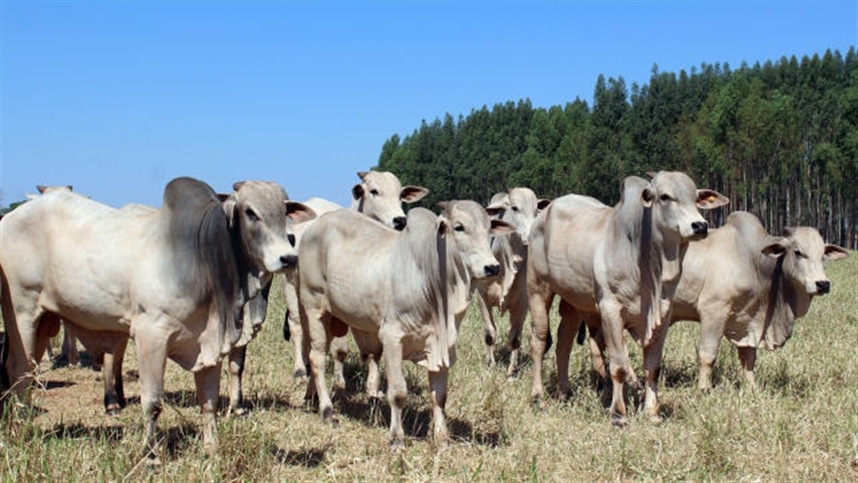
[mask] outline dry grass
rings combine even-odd
[[[625,429],[612,428],[602,396],[592,385],[587,351],[576,345],[570,365],[576,394],[568,400],[549,399],[541,410],[529,405],[530,365],[526,357],[519,380],[507,382],[503,366],[485,367],[479,314],[474,306],[463,325],[458,364],[452,369],[447,410],[453,443],[445,449],[433,446],[425,370],[406,365],[411,396],[403,417],[408,441],[402,452],[390,452],[387,442],[388,406],[372,404],[361,392],[366,371],[355,354],[346,365],[348,388],[334,403],[342,421],[338,429],[323,424],[313,409],[303,405],[304,386],[292,381],[291,351],[280,336],[285,307],[279,287],[271,291],[274,298],[264,330],[249,348],[245,395],[252,408],[248,416],[219,421],[220,451],[209,459],[202,452],[192,376],[170,363],[167,376],[167,406],[158,424],[164,443],[160,478],[185,481],[382,480],[430,481],[445,480],[511,481],[630,480],[798,480],[855,481],[858,477],[858,254],[828,267],[834,292],[815,301],[809,316],[798,323],[792,339],[782,350],[759,354],[757,391],[745,388],[734,348],[723,346],[714,372],[716,387],[706,395],[696,390],[698,325],[684,322],[671,329],[666,347],[661,395],[663,422],[656,425],[635,413]],[[119,419],[102,415],[100,382],[91,367],[46,369],[39,376],[43,386],[35,391],[36,411],[10,408],[0,421],[0,481],[45,480],[145,480],[154,477],[140,462],[144,438],[132,347],[126,358],[126,390],[131,402]],[[556,387],[553,350],[545,365],[549,391]],[[640,352],[632,354],[640,368]]]

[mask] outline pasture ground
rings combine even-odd
[[[16,406],[0,417],[0,481],[105,481],[162,479],[173,481],[290,481],[348,480],[463,481],[699,480],[856,481],[858,472],[858,252],[826,268],[834,286],[832,293],[815,301],[808,316],[797,323],[792,339],[779,352],[760,351],[756,391],[745,387],[735,351],[729,344],[722,345],[714,375],[715,389],[705,394],[696,390],[698,324],[681,323],[671,328],[666,346],[660,394],[663,422],[655,425],[637,412],[636,394],[632,396],[630,424],[622,430],[612,427],[602,395],[593,385],[587,349],[576,345],[571,363],[572,385],[576,392],[569,400],[548,399],[540,410],[530,404],[531,365],[526,355],[519,379],[506,381],[507,351],[499,353],[499,366],[485,367],[480,316],[474,303],[464,321],[458,347],[459,360],[451,372],[447,413],[453,442],[447,447],[436,447],[431,440],[431,419],[425,370],[406,364],[410,395],[403,415],[407,439],[405,449],[393,453],[387,445],[388,405],[371,403],[361,391],[367,373],[354,352],[346,365],[347,391],[334,399],[341,425],[335,428],[322,423],[315,410],[303,404],[304,385],[292,381],[291,347],[280,337],[285,308],[280,286],[273,288],[269,318],[258,338],[250,344],[244,385],[249,415],[219,421],[220,450],[214,457],[206,457],[200,445],[200,418],[190,374],[168,363],[165,408],[159,421],[163,468],[154,475],[141,462],[144,437],[133,343],[126,354],[124,374],[129,405],[119,418],[103,415],[100,375],[90,367],[40,367],[32,412]],[[549,392],[557,386],[553,349],[545,362]],[[640,350],[630,342],[636,367],[640,368]],[[529,321],[523,342],[525,354],[529,346]],[[228,378],[225,372],[220,391],[224,395]]]

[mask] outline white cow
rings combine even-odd
[[[76,325],[79,333],[114,333],[116,338],[135,337],[141,384],[141,404],[146,422],[148,455],[157,462],[155,428],[162,406],[164,373],[167,357],[194,374],[204,420],[203,441],[209,452],[216,447],[216,416],[221,358],[230,352],[241,335],[244,303],[258,295],[261,274],[295,267],[298,253],[286,240],[286,193],[277,183],[245,182],[243,190],[254,191],[254,196],[238,200],[235,211],[240,220],[231,227],[221,203],[209,186],[193,178],[177,178],[167,185],[161,210],[118,210],[69,192],[49,193],[23,205],[0,221],[0,274],[2,278],[2,306],[9,352],[5,367],[16,394],[26,398],[36,361],[40,359],[48,341],[43,324],[62,318]]]
[[[352,202],[351,209],[396,230],[402,230],[406,224],[406,217],[401,203],[414,203],[424,198],[429,193],[428,189],[418,186],[402,186],[400,180],[392,173],[380,171],[358,172],[357,174],[361,181],[352,188]],[[289,309],[284,322],[284,338],[292,341],[294,354],[294,377],[299,380],[307,376],[306,366],[307,362],[302,355],[307,349],[303,346],[306,342],[298,313],[297,286],[298,271],[286,273],[284,283],[285,295]],[[332,353],[334,357],[334,388],[344,388],[343,364],[347,355],[348,341],[344,334],[332,340]],[[321,198],[312,198],[304,202],[319,215],[344,208],[337,204]],[[297,224],[294,228],[296,246],[299,246],[303,233],[315,220]]]
[[[724,226],[710,232],[706,240],[690,244],[683,261],[682,276],[674,298],[672,320],[699,321],[701,325],[699,355],[700,361],[699,388],[711,388],[711,371],[723,336],[736,346],[746,378],[753,385],[757,347],[772,350],[781,347],[792,335],[794,321],[807,313],[814,296],[829,293],[831,283],[825,274],[823,260],[839,260],[848,256],[848,251],[838,246],[826,243],[816,229],[807,227],[787,228],[785,238],[769,236],[756,216],[746,212],[730,213]]]
[[[527,245],[531,226],[538,212],[549,204],[550,200],[538,199],[530,188],[516,187],[494,195],[486,209],[492,217],[506,221],[515,228],[515,232],[508,236],[492,237],[491,242],[492,250],[501,267],[499,277],[478,285],[478,299],[484,326],[484,338],[487,350],[486,357],[487,364],[491,365],[495,364],[494,346],[497,336],[497,327],[491,310],[497,306],[501,315],[509,311],[510,328],[508,338],[508,344],[511,351],[508,374],[511,378],[517,371],[521,334],[527,311],[526,263],[527,255]]]
[[[443,442],[448,438],[444,412],[448,371],[455,361],[455,345],[461,320],[466,312],[476,279],[497,275],[500,268],[489,247],[489,233],[499,235],[513,230],[506,222],[490,219],[482,207],[473,201],[456,201],[443,205],[444,213],[439,217],[422,208],[409,210],[406,229],[397,232],[350,211],[340,210],[322,216],[305,233],[299,249],[300,297],[302,316],[309,330],[311,375],[307,394],[318,394],[320,415],[326,420],[334,419],[332,403],[324,379],[326,354],[332,335],[343,332],[344,324],[351,328],[362,354],[369,359],[370,369],[368,384],[371,393],[377,393],[378,381],[377,357],[384,351],[391,413],[390,438],[393,445],[400,445],[404,439],[401,415],[407,392],[406,382],[402,373],[402,360],[412,360],[428,369],[436,441]]]
[[[573,339],[582,321],[601,322],[600,329],[608,349],[613,390],[611,413],[616,424],[624,424],[626,411],[622,388],[631,369],[625,344],[624,328],[643,346],[646,377],[645,410],[650,417],[657,418],[657,384],[664,341],[670,318],[670,301],[680,277],[682,256],[688,241],[705,237],[709,227],[696,208],[708,209],[727,204],[727,198],[712,190],[697,190],[692,180],[684,173],[663,171],[653,175],[651,181],[636,177],[625,178],[620,202],[613,209],[587,196],[568,195],[555,200],[539,214],[531,229],[528,257],[528,290],[533,327],[531,345],[534,366],[532,396],[536,401],[543,396],[542,363],[549,333],[548,312],[555,295],[560,295],[561,322],[558,331],[557,363],[558,385],[561,393],[568,393],[568,361]]]

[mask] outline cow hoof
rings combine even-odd
[[[293,374],[293,378],[297,381],[302,382],[306,381],[307,377],[307,375],[306,370],[302,369],[296,369]]]
[[[157,474],[161,472],[162,468],[162,464],[160,458],[154,455],[150,455],[146,461],[146,467],[149,472]]]
[[[613,416],[612,417],[612,425],[615,427],[622,429],[626,427],[628,423],[627,419],[625,416],[615,415]]]
[[[335,391],[344,391],[346,387],[345,381],[340,379],[337,380],[336,379],[332,385],[332,389]]]
[[[239,406],[237,407],[229,407],[226,413],[226,417],[241,417],[245,416],[249,414],[249,410],[244,407]]]
[[[400,438],[395,438],[390,440],[390,449],[395,452],[398,452],[404,449],[405,447],[404,439]]]
[[[106,408],[106,414],[113,417],[117,417],[121,415],[121,407],[117,404],[112,404]]]

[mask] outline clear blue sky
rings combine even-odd
[[[798,57],[858,45],[858,1],[532,2],[13,2],[2,0],[0,7],[0,205],[22,199],[37,184],[73,184],[76,191],[116,207],[133,201],[160,207],[163,186],[176,175],[198,176],[223,193],[238,179],[277,180],[297,201],[318,195],[345,205],[358,171],[375,166],[383,142],[393,134],[408,135],[424,120],[431,121],[448,113],[457,118],[483,106],[529,97],[536,107],[561,105],[580,97],[590,103],[598,74],[626,79],[627,85],[647,83],[654,64],[665,73],[726,61],[732,68],[793,55]]]

